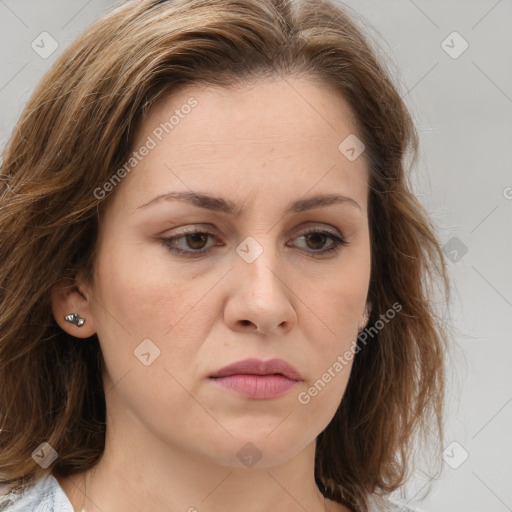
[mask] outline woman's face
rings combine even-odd
[[[367,210],[367,170],[364,152],[358,159],[353,118],[346,102],[330,89],[307,80],[290,79],[247,84],[236,90],[190,86],[156,106],[142,124],[135,145],[137,165],[124,177],[108,204],[100,230],[94,284],[83,287],[88,303],[86,326],[98,334],[104,358],[109,421],[119,430],[124,426],[155,441],[223,465],[241,466],[247,453],[256,457],[261,468],[287,460],[312,443],[330,422],[343,397],[352,364],[345,351],[353,351],[358,328],[363,322],[370,275],[370,249]],[[279,377],[233,377],[219,380],[210,377],[226,365],[249,358],[262,360],[283,359],[300,373],[300,380],[292,381]],[[334,195],[351,198],[319,205],[314,198]],[[156,196],[183,193],[183,199]],[[339,245],[337,236],[346,240],[346,245]]]

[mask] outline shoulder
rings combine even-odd
[[[12,491],[0,490],[0,512],[73,512],[72,506],[58,482],[53,475],[49,474],[26,488],[22,491]]]

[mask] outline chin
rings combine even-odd
[[[249,435],[247,429],[238,433],[231,430],[232,437],[227,436],[209,444],[209,458],[217,464],[222,466],[241,469],[264,468],[274,467],[284,463],[294,457],[309,444],[315,441],[315,437],[304,439],[284,429],[280,431],[280,427],[275,424],[273,430],[266,429],[259,431],[251,430]]]

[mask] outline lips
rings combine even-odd
[[[292,366],[282,359],[273,359],[266,361],[258,360],[260,359],[251,358],[236,362],[222,368],[210,376],[212,378],[228,377],[234,375],[280,375],[292,380],[297,381],[303,380],[302,376],[297,369]]]

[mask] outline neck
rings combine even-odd
[[[196,453],[188,453],[153,440],[139,443],[128,442],[123,439],[123,431],[117,432],[115,428],[108,428],[104,453],[99,463],[92,469],[68,479],[59,480],[76,512],[119,512],[129,510],[160,512],[178,511],[195,512],[260,512],[270,510],[277,512],[331,512],[350,511],[340,505],[324,498],[314,481],[314,443],[304,448],[294,457],[278,465],[258,468],[256,464],[253,468],[223,466],[202,458]],[[130,439],[137,439],[132,430]],[[129,445],[129,449],[121,448]]]

